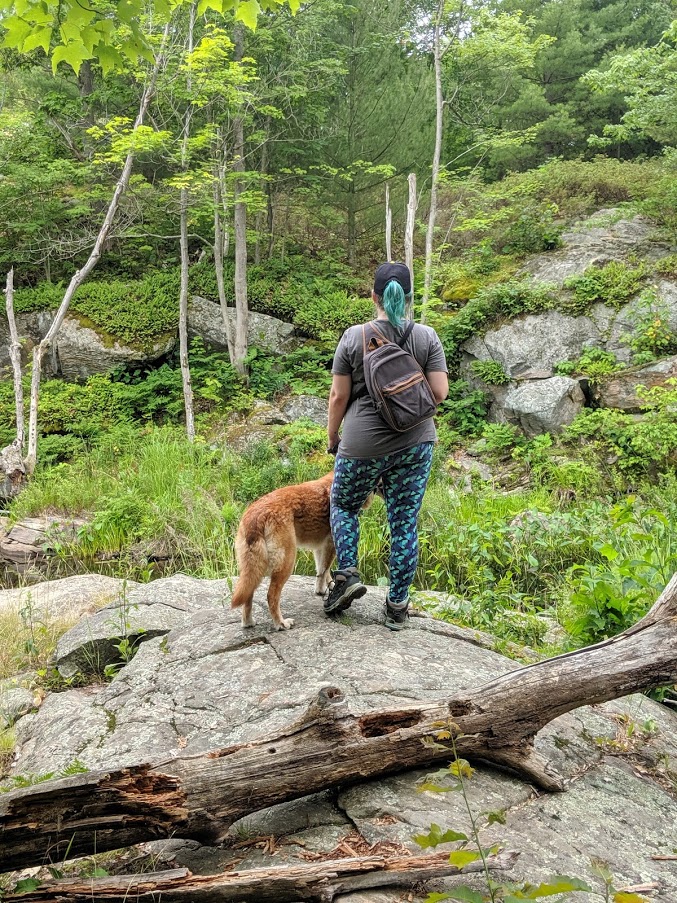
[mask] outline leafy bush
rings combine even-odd
[[[133,347],[148,347],[178,328],[178,305],[179,283],[178,272],[168,273],[153,273],[140,280],[129,282],[119,281],[87,282],[77,290],[71,304],[71,310],[83,318],[83,324],[91,326]],[[15,308],[17,312],[23,312],[56,308],[62,300],[64,287],[45,283],[30,289],[21,289],[16,292]]]
[[[594,380],[598,380],[611,375],[623,369],[624,365],[618,361],[613,353],[599,348],[585,349],[578,359],[557,363],[554,368],[555,373],[565,376],[582,375]]]
[[[487,384],[492,385],[504,385],[510,382],[510,377],[505,371],[502,364],[496,361],[484,361],[476,360],[471,365],[471,369],[474,375]]]
[[[644,364],[661,357],[677,353],[677,335],[672,329],[670,323],[670,312],[666,303],[660,300],[653,289],[645,289],[635,304],[630,316],[632,323],[632,330],[630,334],[623,337],[623,341],[630,347],[633,353],[633,362],[637,365]]]
[[[452,445],[464,438],[478,436],[485,424],[488,408],[488,400],[486,395],[482,390],[471,389],[470,385],[463,379],[450,382],[448,395],[438,408],[438,414],[437,418],[440,436],[447,446]]]
[[[594,303],[602,303],[618,309],[637,293],[649,271],[644,263],[633,268],[620,261],[612,261],[603,267],[588,267],[582,275],[572,277],[565,281],[564,287],[573,292],[573,299],[565,306],[568,311],[574,313],[585,313]]]
[[[532,204],[524,209],[506,231],[504,237],[503,253],[522,255],[552,250],[560,246],[561,242],[560,235],[563,227],[555,225],[554,216],[558,208],[552,204]]]
[[[644,415],[639,419],[632,415],[609,409],[584,409],[562,433],[562,441],[566,444],[578,445],[584,439],[608,458],[611,454],[619,469],[628,474],[656,476],[670,470],[674,465],[677,455],[677,380],[672,379],[664,386],[657,386],[650,389],[638,386],[637,393],[643,401]]]
[[[632,497],[611,509],[609,516],[613,536],[610,542],[596,540],[595,548],[599,556],[598,561],[579,564],[572,569],[568,619],[568,629],[581,645],[597,642],[627,629],[646,613],[677,568],[677,553],[669,519],[663,512],[640,505]]]

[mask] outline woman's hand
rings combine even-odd
[[[327,453],[333,455],[337,453],[340,441],[340,437],[338,432],[328,432],[328,442]]]

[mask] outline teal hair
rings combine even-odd
[[[390,323],[394,326],[399,328],[402,324],[404,317],[406,301],[406,296],[403,288],[397,280],[392,279],[387,284],[381,298],[381,305],[387,316]]]

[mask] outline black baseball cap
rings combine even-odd
[[[406,294],[411,293],[411,274],[407,265],[400,262],[388,262],[379,266],[374,277],[374,292],[379,296],[383,295],[385,288],[390,281],[395,280],[400,284]]]

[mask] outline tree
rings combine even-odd
[[[150,10],[144,0],[105,0],[94,7],[72,0],[0,0],[0,24],[5,30],[5,45],[25,54],[40,48],[50,57],[53,71],[63,62],[70,66],[77,75],[85,61],[97,61],[105,75],[112,70],[122,68],[126,63],[136,67],[140,58],[153,63],[153,54],[144,28],[149,15],[156,27],[167,24],[178,7],[191,4],[191,0],[155,0]],[[199,14],[210,8],[222,15],[231,11],[237,20],[254,30],[261,9],[274,9],[286,1],[295,13],[300,5],[300,0],[201,0],[198,7]]]
[[[619,124],[605,124],[601,136],[596,137],[592,142],[595,147],[606,147],[620,141],[627,141],[635,137],[647,137],[671,149],[677,147],[677,21],[673,21],[658,43],[654,47],[640,48],[613,56],[605,70],[593,70],[586,75],[584,81],[594,90],[601,93],[622,92],[627,108]]]
[[[538,51],[532,68],[517,75],[494,111],[493,124],[510,130],[534,129],[533,140],[518,146],[492,148],[485,158],[482,169],[492,178],[500,177],[510,170],[531,168],[554,156],[570,158],[589,152],[588,134],[601,132],[606,123],[619,123],[626,109],[624,85],[604,92],[596,92],[584,75],[592,68],[605,70],[611,58],[621,50],[651,47],[658,43],[674,14],[671,0],[562,0],[499,0],[497,11],[514,14],[521,10],[524,19],[533,21],[533,35],[549,35],[556,39]],[[623,137],[619,133],[608,146],[608,152],[621,157],[631,157],[640,153],[655,152],[655,146],[647,135],[626,133]]]
[[[422,302],[423,318],[431,287],[438,184],[444,172],[452,170],[469,154],[486,155],[491,148],[519,145],[530,139],[529,131],[511,131],[494,127],[493,116],[496,108],[509,89],[516,75],[532,69],[537,53],[552,40],[549,36],[532,34],[533,22],[523,22],[519,13],[496,13],[480,6],[467,5],[464,0],[438,0],[432,23],[432,51],[435,68],[437,124],[432,166],[431,200],[427,227],[424,287]],[[441,167],[444,112],[450,120],[450,127],[462,136],[462,150]]]

